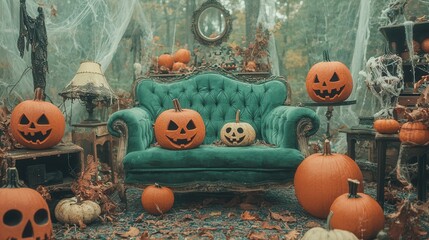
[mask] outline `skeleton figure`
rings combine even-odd
[[[39,88],[45,90],[46,84],[46,73],[48,72],[47,51],[47,45],[48,45],[46,28],[45,23],[45,18],[42,7],[38,7],[38,16],[35,18],[30,17],[27,12],[25,0],[20,0],[20,31],[18,41],[17,43],[21,58],[24,56],[24,49],[29,49],[29,45],[31,44],[31,58],[33,79],[34,89]],[[24,41],[26,37],[27,41]]]
[[[388,25],[392,25],[398,23],[398,18],[404,14],[404,9],[409,0],[390,0],[389,4],[388,2],[388,7],[382,11],[381,18],[382,19],[388,20]]]

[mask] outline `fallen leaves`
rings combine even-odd
[[[241,214],[241,219],[247,221],[253,221],[260,220],[260,217],[256,214],[257,213],[253,214],[248,211],[246,211]]]
[[[129,238],[138,236],[140,232],[138,228],[134,227],[130,227],[128,231],[123,233],[115,233],[118,235],[122,238]]]

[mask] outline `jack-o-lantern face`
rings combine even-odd
[[[239,116],[240,114],[240,110],[237,110],[236,115],[236,122],[226,123],[222,128],[220,132],[221,141],[228,146],[246,146],[254,143],[256,135],[254,128],[248,123],[240,122]]]
[[[17,181],[17,172],[16,168],[9,168],[7,173],[8,177],[8,182],[5,188],[0,188],[0,216],[0,239],[12,239],[16,240],[21,239],[32,239],[47,240],[52,238],[52,225],[48,206],[46,202],[38,192],[29,188],[20,188],[20,187]]]
[[[320,62],[312,66],[307,75],[306,80],[306,87],[309,97],[313,100],[317,102],[340,102],[346,100],[350,95],[352,91],[353,87],[353,83],[351,74],[347,66],[340,62],[330,62],[326,52],[325,58],[326,62]]]
[[[17,141],[22,145],[28,148],[37,149],[42,149],[54,146],[60,142],[64,134],[65,126],[65,120],[64,116],[56,106],[48,102],[42,101],[40,94],[44,94],[40,92],[36,92],[36,96],[34,100],[29,100],[19,103],[13,110],[11,116],[11,125],[12,134]]]
[[[156,120],[154,126],[155,136],[160,146],[169,149],[190,149],[199,146],[203,142],[205,135],[205,126],[201,115],[196,111],[189,109],[181,109],[180,105],[177,99],[173,99],[174,109],[167,110],[160,114]]]

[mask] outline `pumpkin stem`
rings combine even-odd
[[[331,222],[331,219],[334,213],[332,212],[334,211],[330,211],[328,217],[327,216],[326,228],[328,231],[332,230],[330,222]]]
[[[153,185],[157,188],[162,188],[162,186],[160,184],[156,183]]]
[[[174,100],[173,98],[173,103],[175,111],[177,112],[181,112],[182,110],[182,109],[179,102],[177,98],[175,98]]]
[[[41,88],[36,88],[35,91],[35,95],[34,100],[41,101],[43,100],[43,94],[44,96],[43,89]]]
[[[20,183],[19,176],[18,172],[16,167],[10,167],[8,168],[7,169],[7,178],[6,185],[3,186],[3,188],[19,188],[24,187],[23,184]]]
[[[323,154],[325,156],[332,155],[331,150],[330,142],[327,138],[324,143],[324,147]]]
[[[330,62],[331,61],[329,57],[329,53],[328,50],[324,50],[323,53],[323,58],[325,62]]]
[[[239,108],[236,112],[236,123],[239,123],[240,121],[240,112]]]
[[[355,179],[350,179],[349,177],[348,181],[349,189],[349,193],[348,198],[360,198],[361,196],[357,194],[358,185],[361,183],[359,181]]]

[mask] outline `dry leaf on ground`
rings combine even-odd
[[[293,230],[289,232],[285,235],[285,240],[298,240],[298,238],[300,234],[297,230]]]
[[[267,222],[263,222],[261,227],[264,229],[276,230],[280,231],[283,229],[280,226],[276,225],[272,225]]]
[[[246,211],[241,214],[241,219],[244,220],[251,221],[260,220],[260,217],[256,214],[252,214],[248,211]]]
[[[248,239],[253,240],[264,240],[268,239],[265,233],[263,232],[250,232],[247,236]]]
[[[123,233],[118,233],[116,234],[123,238],[135,237],[138,236],[140,232],[138,228],[134,227],[130,227],[130,228],[127,232]]]

